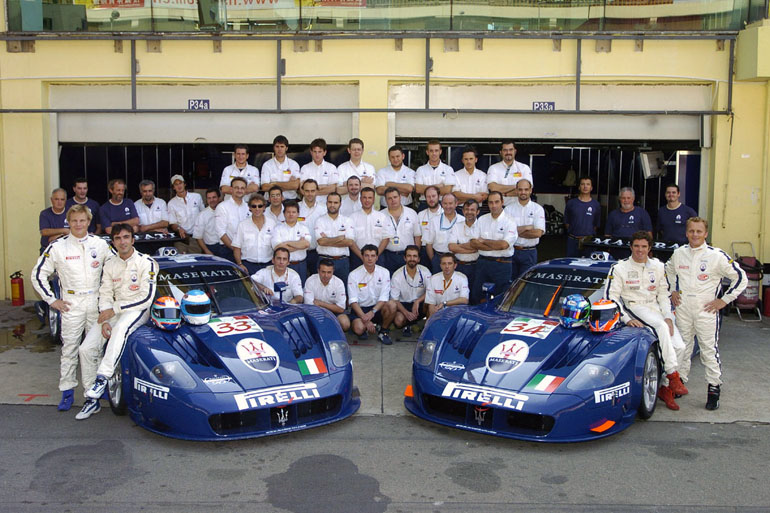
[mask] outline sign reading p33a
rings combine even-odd
[[[532,111],[555,111],[555,102],[551,101],[537,101],[532,104],[533,106]]]

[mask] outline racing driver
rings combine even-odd
[[[687,244],[676,249],[665,267],[669,283],[676,284],[676,290],[671,293],[671,300],[676,310],[676,322],[685,344],[679,357],[682,381],[687,382],[690,368],[690,359],[696,334],[700,350],[700,356],[708,386],[706,409],[714,410],[718,409],[721,387],[721,362],[718,349],[718,335],[720,324],[719,311],[740,295],[747,285],[746,273],[722,250],[705,244],[708,233],[708,223],[705,219],[694,217],[688,219],[686,225]],[[722,278],[728,278],[730,283],[724,293],[720,295]]]
[[[88,330],[96,321],[98,316],[97,298],[103,264],[113,253],[108,243],[97,236],[87,234],[92,217],[90,209],[84,205],[76,204],[68,210],[66,215],[70,230],[70,234],[56,240],[47,247],[39,258],[32,272],[33,287],[52,309],[61,312],[61,334],[62,344],[59,387],[62,397],[58,407],[60,411],[70,410],[74,400],[74,390],[77,385],[78,350],[84,330]],[[48,280],[55,271],[58,276],[62,299],[57,299]]]
[[[128,336],[139,327],[146,323],[149,317],[149,308],[154,300],[158,266],[152,258],[135,250],[133,246],[134,239],[132,226],[122,223],[112,226],[111,237],[118,256],[108,260],[104,267],[99,294],[99,317],[89,332],[80,348],[82,366],[83,383],[87,400],[82,409],[76,416],[76,420],[83,420],[100,411],[99,399],[105,391],[108,379],[112,377],[125,346]],[[101,362],[102,350],[106,339],[109,339]]]
[[[653,239],[647,231],[636,231],[631,238],[631,257],[622,260],[613,265],[610,271],[606,287],[606,297],[615,301],[620,306],[623,322],[630,326],[651,328],[658,338],[666,376],[662,379],[663,383],[658,392],[658,396],[671,410],[680,410],[675,401],[675,396],[685,395],[689,392],[684,385],[677,370],[678,353],[684,346],[681,336],[675,325],[664,266],[658,259],[648,257]]]

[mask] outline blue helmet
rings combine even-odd
[[[175,298],[168,296],[164,296],[156,299],[151,307],[151,322],[157,327],[165,330],[172,331],[178,328],[181,322],[181,315],[180,306]]]
[[[186,322],[193,325],[202,325],[209,322],[211,315],[211,301],[206,293],[198,289],[191,289],[183,297],[181,303],[181,310]]]
[[[562,325],[567,328],[574,328],[585,325],[589,320],[591,309],[591,304],[582,294],[571,294],[565,298],[561,310],[560,321]]]

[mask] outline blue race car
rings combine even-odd
[[[360,406],[358,391],[353,386],[351,355],[346,339],[335,317],[319,307],[271,302],[253,287],[249,279],[232,263],[216,257],[201,255],[155,257],[159,267],[157,297],[170,296],[180,300],[188,290],[203,290],[211,298],[212,318],[207,325],[184,324],[174,331],[165,331],[148,324],[139,328],[130,336],[116,372],[108,387],[111,407],[116,414],[128,413],[137,424],[158,434],[189,440],[223,440],[264,436],[319,426],[350,417]]]
[[[472,307],[455,307],[442,310],[428,321],[420,337],[414,354],[412,384],[406,388],[405,407],[418,417],[448,426],[506,437],[535,441],[573,442],[609,436],[628,427],[636,416],[649,419],[655,410],[661,368],[657,340],[648,329],[624,327],[605,333],[595,333],[584,327],[567,329],[558,322],[562,303],[568,295],[580,294],[591,302],[601,299],[611,262],[564,258],[538,264],[510,286],[505,294],[488,303]]]

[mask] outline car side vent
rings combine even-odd
[[[452,347],[456,349],[459,353],[467,358],[469,358],[479,340],[484,333],[483,324],[464,316],[461,317],[447,335],[447,340],[451,341]]]
[[[285,336],[289,338],[290,347],[294,353],[295,357],[299,357],[311,349],[316,342],[316,335],[308,324],[304,316],[296,316],[283,321],[282,323],[285,331]]]
[[[589,337],[583,338],[579,337],[575,337],[568,346],[566,353],[559,358],[556,358],[554,363],[548,362],[542,366],[543,370],[577,365],[593,351],[593,349],[603,340],[598,337]]]

